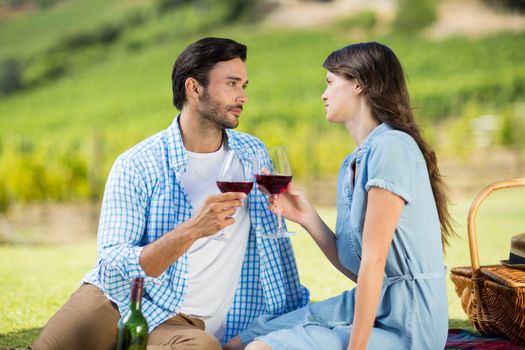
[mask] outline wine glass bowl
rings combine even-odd
[[[242,192],[248,195],[251,191],[253,187],[253,167],[249,159],[243,162],[238,158],[233,150],[228,150],[224,160],[220,168],[216,183],[217,187],[222,193],[231,192]],[[225,234],[224,229],[212,238],[216,240],[224,240]]]
[[[242,192],[246,194],[250,193],[253,187],[253,182],[251,181],[247,182],[243,181],[218,181],[216,182],[217,186],[222,193],[231,192]]]
[[[265,188],[269,193],[273,195],[282,193],[286,191],[288,186],[292,179],[292,176],[284,175],[260,174],[256,174],[256,180],[257,184]]]
[[[279,195],[283,193],[287,190],[288,186],[292,179],[292,173],[290,163],[287,155],[286,148],[282,146],[280,146],[269,149],[269,156],[271,161],[271,165],[266,163],[266,154],[261,150],[257,153],[256,170],[256,183],[271,195],[277,196],[277,200],[275,202],[277,206],[277,218],[278,228],[275,233],[267,234],[261,235],[266,238],[281,238],[288,237],[295,234],[295,233],[287,231],[283,224],[282,213],[282,209],[279,203]]]

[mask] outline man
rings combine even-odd
[[[233,150],[241,162],[248,162],[264,145],[252,136],[230,130],[237,127],[247,97],[245,91],[248,81],[246,65],[246,46],[229,39],[204,38],[188,46],[176,60],[172,73],[173,103],[180,112],[169,128],[143,141],[120,156],[113,166],[106,185],[98,235],[98,259],[93,269],[84,277],[82,285],[48,323],[32,349],[112,349],[116,343],[116,326],[121,314],[128,310],[130,280],[135,277],[145,277],[143,309],[149,328],[148,349],[221,349],[221,345],[247,327],[254,318],[264,313],[281,314],[306,305],[309,292],[300,285],[292,249],[288,239],[271,240],[261,238],[262,234],[273,232],[276,226],[275,216],[269,211],[265,197],[256,188],[247,196],[243,193],[219,193],[215,182],[227,149]],[[215,238],[223,228],[225,237],[222,241]]]

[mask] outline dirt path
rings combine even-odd
[[[471,37],[478,37],[500,31],[519,31],[525,29],[525,14],[498,12],[484,4],[479,0],[445,0],[440,2],[438,9],[438,20],[425,32],[429,37],[437,39],[455,35],[461,35]],[[312,2],[296,0],[281,0],[275,10],[270,13],[264,21],[265,25],[276,27],[302,28],[329,24],[337,19],[351,16],[365,10],[370,10],[377,13],[380,22],[389,23],[394,17],[396,9],[396,1],[388,0],[335,0],[328,2]]]
[[[392,15],[395,11],[395,1],[389,0],[335,0],[323,3],[319,2],[312,2],[296,0],[281,0],[279,6],[265,18],[264,24],[277,27],[290,27],[294,28],[309,27],[329,24],[335,20],[342,17],[347,17],[365,10],[371,10],[377,13],[381,19],[389,20]]]
[[[441,38],[458,34],[469,37],[478,37],[500,31],[520,31],[525,29],[525,15],[514,13],[499,13],[488,7],[479,1],[475,0],[448,0],[442,2],[438,10],[438,20],[426,32],[431,38]]]

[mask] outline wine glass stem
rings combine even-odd
[[[276,203],[277,207],[278,225],[278,231],[280,232],[282,229],[282,209],[279,202],[280,202],[280,198],[278,193]]]

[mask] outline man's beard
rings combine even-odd
[[[229,119],[227,114],[231,109],[235,108],[239,108],[242,110],[242,105],[225,105],[214,99],[208,94],[207,89],[204,89],[203,96],[199,98],[200,104],[197,109],[198,112],[203,120],[204,121],[212,124],[218,128],[223,129],[232,129],[238,127],[238,118]]]

